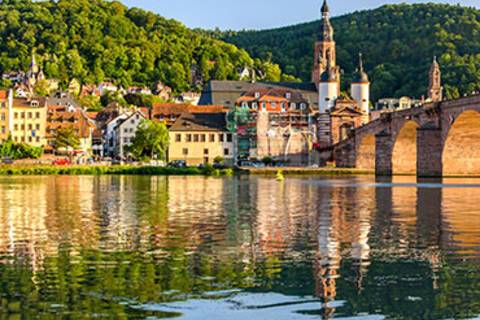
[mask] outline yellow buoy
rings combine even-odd
[[[278,172],[277,170],[276,179],[278,181],[284,181],[285,179],[285,178],[281,170],[279,170]]]

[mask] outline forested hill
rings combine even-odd
[[[157,80],[172,86],[176,91],[189,90],[191,74],[190,67],[196,64],[204,79],[238,79],[238,69],[247,66],[254,66],[264,70],[268,80],[280,80],[281,76],[278,67],[267,62],[255,61],[246,52],[232,45],[208,36],[205,32],[190,30],[177,21],[165,19],[153,13],[134,8],[130,9],[118,2],[109,2],[101,0],[65,0],[53,1],[3,0],[0,4],[0,72],[22,70],[27,71],[31,57],[31,51],[35,50],[37,59],[48,77],[61,79],[64,84],[75,77],[84,83],[98,83],[108,79],[125,86],[134,84],[153,85]],[[159,6],[169,4],[160,1]]]
[[[387,5],[374,10],[357,12],[332,19],[337,45],[338,64],[345,70],[345,83],[356,68],[358,51],[364,54],[366,66],[372,82],[372,94],[374,99],[387,96],[414,96],[419,97],[425,93],[428,85],[428,71],[434,54],[440,57],[447,96],[453,97],[480,89],[480,10],[455,5],[429,4],[410,5]],[[227,32],[220,35],[223,39],[247,50],[252,56],[267,59],[271,56],[273,63],[278,63],[285,72],[306,80],[310,79],[313,56],[313,46],[318,28],[319,21],[278,29],[261,31]]]

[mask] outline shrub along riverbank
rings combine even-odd
[[[142,167],[136,166],[39,166],[20,166],[13,165],[9,166],[0,166],[0,175],[196,175],[219,176],[228,176],[233,175],[233,169],[215,169],[212,167],[208,166],[204,168],[183,168],[161,167],[154,167],[146,166]]]

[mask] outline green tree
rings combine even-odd
[[[74,128],[70,126],[71,127],[67,127],[58,129],[55,138],[55,147],[57,151],[65,151],[69,152],[69,151],[77,149],[80,145],[80,140]]]
[[[136,159],[160,159],[164,161],[169,144],[169,133],[165,124],[149,120],[146,120],[141,123],[131,144],[130,151]]]
[[[35,94],[39,96],[46,96],[50,94],[50,90],[48,82],[45,80],[41,80],[36,83],[34,89]]]
[[[102,105],[100,101],[100,97],[93,95],[87,95],[78,98],[78,101],[82,107],[86,108],[87,111],[92,112],[97,112],[102,110]]]

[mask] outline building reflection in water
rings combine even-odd
[[[229,268],[253,279],[240,282],[246,287],[259,285],[280,288],[287,269],[298,265],[309,268],[312,289],[323,304],[321,312],[324,318],[333,317],[337,311],[336,301],[358,299],[369,289],[372,294],[372,269],[389,263],[401,265],[405,261],[421,262],[430,269],[432,290],[440,290],[442,268],[450,259],[479,259],[480,228],[477,222],[480,218],[476,196],[478,188],[454,187],[465,180],[449,180],[442,188],[439,180],[420,180],[417,185],[411,178],[380,179],[375,182],[368,178],[347,178],[325,179],[291,178],[282,183],[270,178],[248,177],[228,178],[185,177],[5,177],[0,180],[0,245],[1,264],[6,265],[21,261],[27,263],[35,274],[45,266],[46,259],[67,251],[72,259],[80,259],[86,250],[108,253],[129,252],[154,258],[158,266],[167,258],[182,259],[193,275],[202,274],[202,268],[214,270],[221,264],[229,263]],[[358,297],[349,296],[354,291]],[[269,279],[257,279],[268,275]]]

